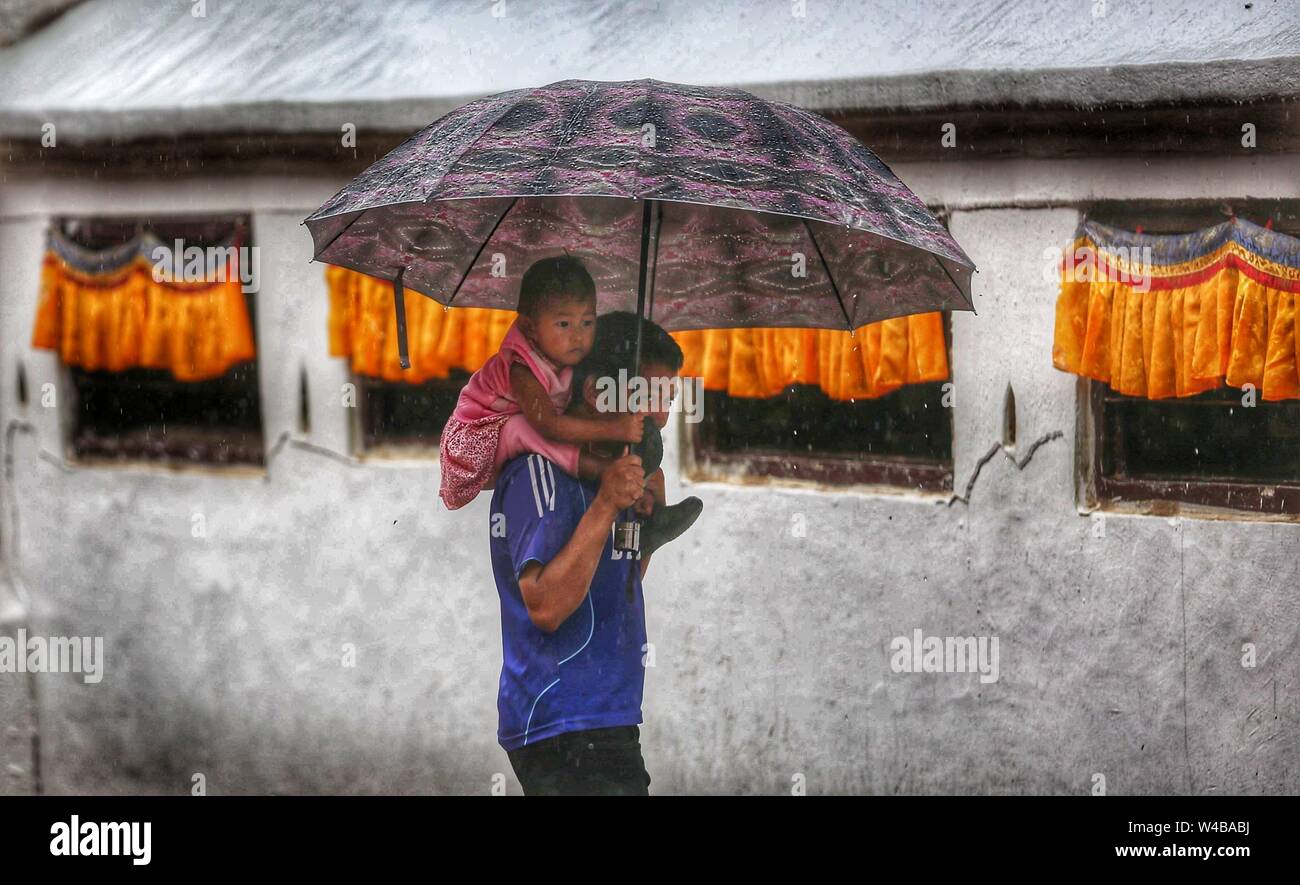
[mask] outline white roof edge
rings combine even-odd
[[[767,99],[785,102],[820,112],[881,114],[952,109],[1097,108],[1300,99],[1299,55],[1251,60],[1228,60],[1032,70],[967,70],[839,79],[707,84],[739,87]],[[339,134],[341,120],[372,131],[411,132],[419,130],[447,112],[482,95],[334,101],[260,101],[207,105],[150,107],[103,111],[81,109],[17,110],[0,106],[0,137],[19,141],[40,140],[44,124],[55,123],[59,140],[74,144],[166,136],[179,138],[248,134]]]

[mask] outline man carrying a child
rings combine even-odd
[[[631,435],[629,423],[601,411],[603,386],[639,375],[635,365],[636,316],[623,311],[594,317],[594,287],[580,261],[566,257],[540,261],[524,275],[518,329],[534,352],[526,358],[514,358],[510,389],[521,394],[515,426],[492,442],[495,460],[484,487],[494,488],[489,521],[491,561],[501,606],[503,663],[498,692],[499,738],[526,795],[648,795],[649,778],[639,746],[646,638],[642,582],[653,551],[688,529],[703,508],[697,497],[666,506],[658,431],[667,424],[669,402],[657,402],[644,425],[643,457],[622,453]],[[682,366],[682,350],[660,326],[643,320],[640,375],[654,389],[668,389]],[[629,507],[646,520],[638,554],[614,549],[615,523],[624,520]],[[525,427],[519,419],[545,411],[544,398],[559,385],[533,362],[553,371],[567,390],[563,421],[547,415]],[[565,314],[564,332],[537,330],[554,314]],[[502,453],[500,439],[540,435],[545,439],[510,443],[511,451]],[[575,325],[594,319],[594,331],[585,337]],[[632,569],[632,597],[624,592]],[[550,306],[528,314],[539,301]],[[552,295],[538,299],[539,287]]]

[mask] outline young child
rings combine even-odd
[[[594,282],[580,260],[564,256],[538,260],[526,271],[521,282],[517,317],[498,350],[468,381],[440,437],[441,482],[440,496],[449,509],[461,508],[485,489],[491,489],[503,463],[525,451],[543,455],[571,476],[597,481],[612,459],[581,449],[583,443],[603,441],[640,443],[647,422],[643,414],[618,413],[589,418],[563,414],[571,398],[572,367],[581,362],[593,348],[596,322],[596,295]],[[643,556],[648,535],[654,547],[684,532],[699,514],[697,498],[668,507],[660,500],[662,483],[651,483],[656,501],[647,530],[642,536]]]

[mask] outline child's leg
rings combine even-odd
[[[549,440],[542,436],[527,420],[523,414],[517,414],[506,420],[502,427],[495,460],[497,470],[509,459],[525,453],[535,453],[547,458],[571,476],[579,476],[579,449],[576,445]]]
[[[648,478],[647,490],[651,492],[656,506],[658,508],[666,506],[666,502],[665,481],[662,469],[655,469],[653,474]]]

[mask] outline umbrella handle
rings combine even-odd
[[[641,523],[633,508],[628,508],[621,512],[620,521],[615,524],[614,548],[624,552],[629,563],[625,586],[625,598],[630,603],[634,601],[634,585],[635,575],[640,566],[640,535]],[[625,454],[632,449],[630,445],[625,447]]]
[[[634,553],[639,551],[640,522],[636,517],[633,508],[627,508],[621,511],[619,521],[615,523],[614,540],[614,549],[623,552]],[[631,452],[632,446],[628,443],[624,448],[623,456]]]

